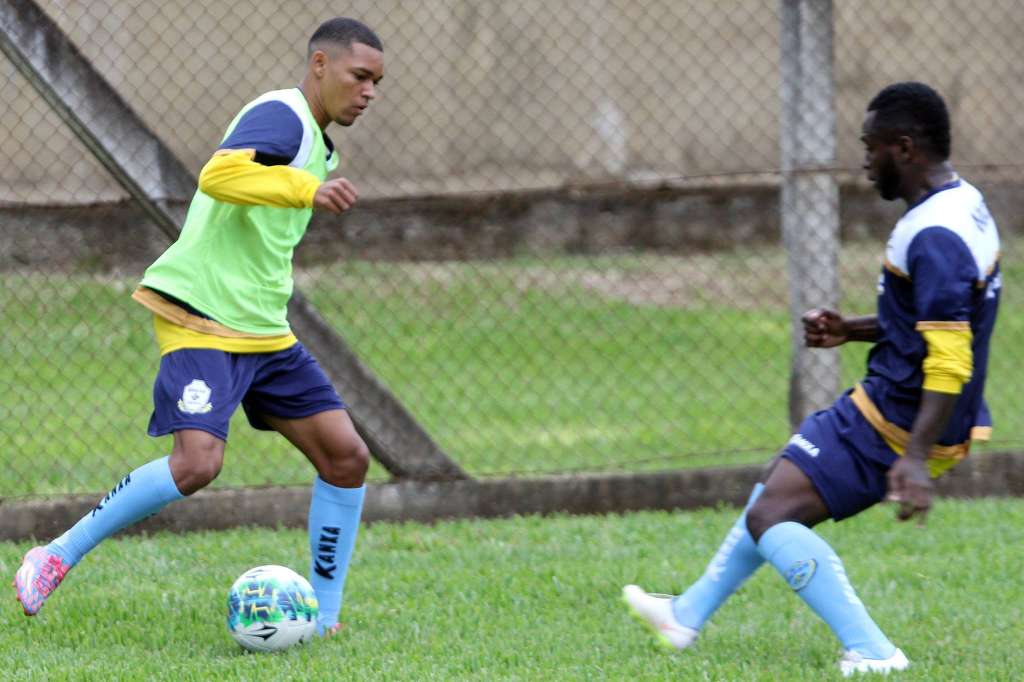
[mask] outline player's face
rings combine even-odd
[[[329,119],[343,126],[350,126],[365,110],[376,96],[376,86],[383,77],[383,55],[381,51],[362,43],[353,43],[350,47],[331,51],[328,55],[320,90],[322,104]]]
[[[879,135],[874,120],[876,111],[868,111],[863,124],[861,139],[865,146],[865,159],[863,167],[867,174],[868,180],[873,183],[882,198],[886,200],[893,200],[900,197],[901,175],[894,153],[894,146],[883,141]]]

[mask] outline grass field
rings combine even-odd
[[[786,438],[789,343],[784,254],[779,248],[760,247],[689,256],[633,255],[517,259],[474,263],[349,263],[298,272],[299,285],[440,444],[463,467],[475,476],[580,470],[644,470],[763,462]],[[0,354],[8,361],[0,381],[0,420],[11,427],[0,432],[0,447],[11,464],[0,472],[0,497],[22,494],[105,490],[128,470],[169,450],[169,439],[152,440],[144,435],[157,360],[147,313],[127,297],[138,276],[31,274],[0,274],[0,284],[7,293],[0,308]],[[305,461],[276,435],[254,432],[239,413],[233,423],[225,469],[215,486],[309,482],[311,472]],[[1012,375],[1023,353],[1024,321],[1011,294],[1022,269],[1013,265],[1004,272],[1009,291],[1000,320],[988,391],[997,422],[998,447],[1024,443],[1024,407],[1013,383],[999,379]],[[847,311],[872,310],[879,244],[845,245],[842,276]],[[854,344],[842,350],[844,384],[862,375],[866,345]],[[370,478],[382,479],[387,473],[375,467]]]
[[[226,591],[235,577],[253,564],[280,563],[303,571],[308,559],[305,532],[252,530],[109,540],[79,566],[35,619],[23,618],[13,598],[2,601],[1,678],[23,680],[231,680],[258,679],[431,680],[835,680],[839,646],[827,629],[770,568],[763,568],[713,619],[695,648],[678,654],[662,651],[617,601],[622,584],[634,582],[653,590],[677,592],[698,577],[735,517],[736,509],[685,513],[644,513],[607,517],[557,517],[440,523],[435,526],[379,524],[363,528],[350,574],[342,637],[276,655],[245,655],[229,637],[224,625]],[[879,624],[912,659],[912,668],[894,680],[1020,681],[1024,655],[1020,646],[1024,608],[1024,587],[1020,580],[1020,549],[1024,544],[1024,500],[939,501],[925,529],[895,523],[890,508],[876,508],[849,522],[822,525],[821,532],[843,558],[852,581]],[[11,576],[28,544],[0,544],[0,576]]]

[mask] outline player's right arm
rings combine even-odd
[[[261,205],[290,208],[314,208],[339,213],[352,207],[358,197],[356,187],[344,177],[323,182],[304,169],[289,166],[298,153],[302,142],[303,128],[298,116],[284,102],[270,101],[258,105],[246,112],[199,174],[199,190],[216,200],[239,205]]]
[[[829,348],[851,341],[875,342],[879,340],[880,332],[876,315],[846,318],[834,310],[817,308],[805,313],[802,317],[805,344],[809,347]]]

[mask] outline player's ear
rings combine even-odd
[[[900,161],[905,163],[910,161],[914,154],[915,150],[915,146],[913,138],[909,136],[903,135],[897,138],[896,142],[898,158]]]
[[[310,68],[314,75],[319,78],[323,76],[327,66],[327,61],[328,61],[326,53],[322,50],[317,49],[313,51],[312,55],[310,57]]]

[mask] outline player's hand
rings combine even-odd
[[[334,213],[341,213],[351,208],[355,203],[358,197],[358,192],[353,184],[345,178],[336,178],[322,183],[316,191],[313,200],[314,209],[328,211]]]
[[[827,309],[820,309],[816,308],[805,313],[801,319],[803,325],[805,345],[809,347],[829,348],[844,344],[848,339],[848,330],[844,318],[837,312]]]
[[[899,459],[888,472],[888,493],[886,499],[899,505],[897,517],[901,522],[918,515],[919,525],[923,525],[932,504],[933,483],[927,472],[925,462],[905,456]]]

